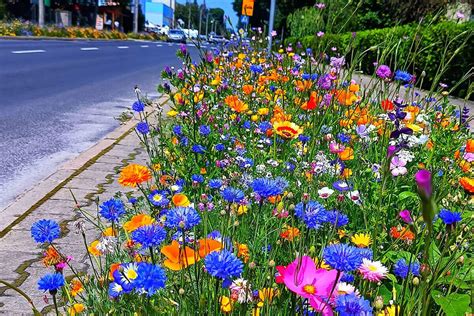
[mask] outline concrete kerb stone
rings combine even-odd
[[[67,201],[49,199],[70,181],[92,166],[99,157],[107,153],[121,140],[128,136],[133,129],[136,122],[128,122],[128,128],[120,127],[123,133],[119,136],[115,130],[115,135],[108,136],[115,138],[116,142],[108,146],[97,156],[92,157],[85,165],[75,171],[71,170],[72,174],[58,185],[56,189],[51,191],[29,209],[15,221],[0,232],[0,243],[5,238],[10,239],[6,235],[22,233],[24,237],[24,225],[14,227],[29,217],[28,215],[37,208],[44,204],[50,206],[47,204],[66,203]],[[25,281],[31,276],[27,269],[40,260],[39,254],[41,251],[36,252],[31,250],[24,252],[24,255],[14,261],[21,264],[14,264],[18,267],[13,271],[17,276],[9,276],[6,281],[10,282],[16,286],[22,286]],[[69,245],[71,227],[78,220],[78,216],[70,213],[68,219],[64,218],[59,219],[63,234],[62,238],[58,240],[58,243],[65,243]],[[105,191],[104,186],[113,182],[116,177],[113,173],[105,177],[105,181],[97,181],[97,185],[85,197],[88,201],[87,206],[94,203],[94,198]],[[136,157],[143,150],[135,149],[129,152],[117,165],[117,167],[123,166]],[[0,287],[0,296],[5,298],[7,289],[6,287]],[[157,102],[161,107],[166,103],[167,99],[161,98]],[[5,303],[0,301],[0,307],[6,307]],[[31,225],[31,220],[27,220],[26,226]],[[47,305],[42,312],[48,311]],[[49,214],[56,218],[53,214],[57,212],[52,212]],[[146,113],[150,115],[154,110]],[[51,178],[57,180],[56,178],[51,176],[47,178]],[[19,244],[19,249],[24,248]],[[88,232],[87,235],[92,232]]]

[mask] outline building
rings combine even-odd
[[[175,0],[140,0],[140,3],[144,17],[146,22],[159,26],[166,26],[173,27],[174,23],[174,13],[176,2]]]

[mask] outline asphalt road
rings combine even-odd
[[[160,72],[168,65],[180,66],[175,54],[180,44],[149,42],[117,41],[67,41],[35,40],[0,40],[0,210],[20,194],[46,176],[54,172],[58,165],[82,152],[120,124],[115,118],[132,105],[135,99],[133,89],[136,84],[151,97],[157,95],[156,86],[160,81]],[[195,48],[189,47],[195,56]]]

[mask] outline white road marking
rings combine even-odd
[[[37,53],[43,53],[47,51],[44,50],[23,50],[19,51],[12,51],[13,54],[20,54]]]
[[[83,47],[79,49],[83,51],[88,51],[99,50],[99,48],[95,47]]]
[[[164,45],[159,44],[155,45],[158,47],[162,47]]]
[[[202,45],[201,48],[207,48],[207,46]]]
[[[168,46],[173,46],[173,44],[171,43],[169,43]]]
[[[121,49],[127,49],[130,47],[128,46],[119,46],[116,48]]]
[[[150,46],[148,45],[141,45],[140,47],[144,48],[148,48]]]

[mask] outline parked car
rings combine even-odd
[[[208,40],[206,35],[199,35],[199,40],[203,42],[207,42]]]
[[[209,40],[210,43],[219,44],[225,44],[227,41],[228,40],[221,35],[210,35]]]
[[[168,41],[173,42],[177,42],[186,43],[186,36],[184,32],[182,30],[178,29],[170,29],[168,33]]]

